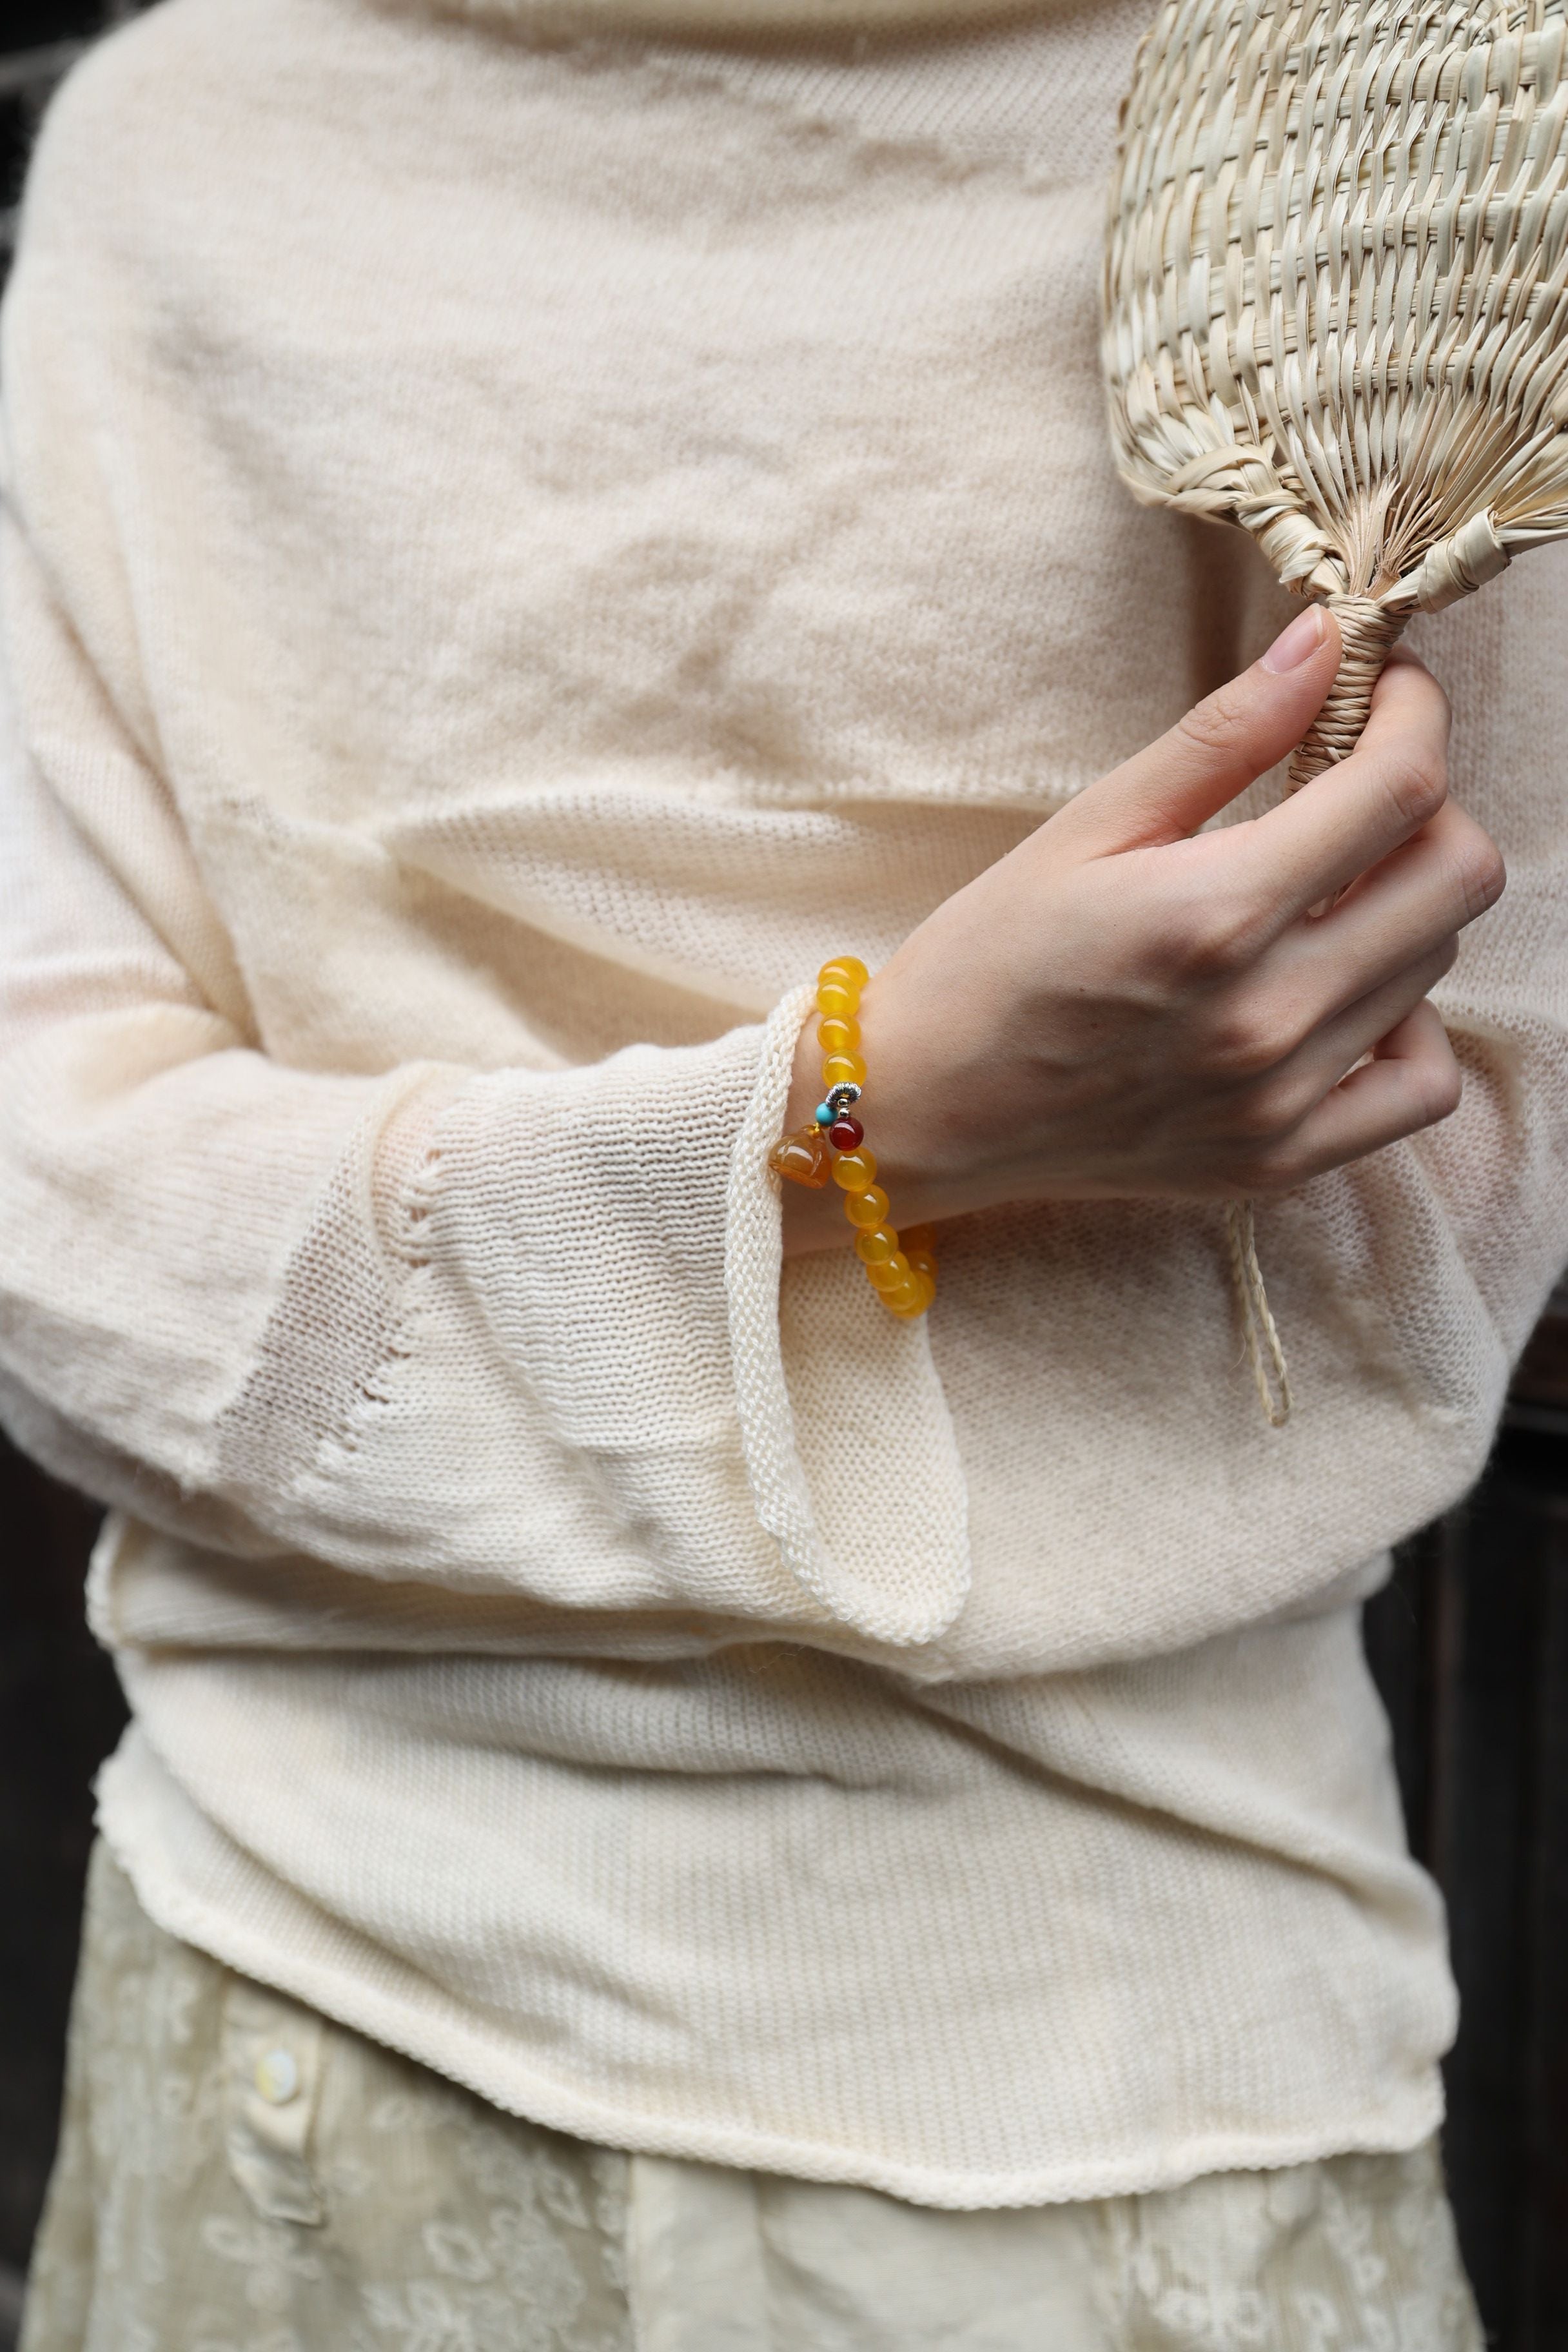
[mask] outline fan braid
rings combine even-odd
[[[1293,786],[1347,754],[1360,735],[1383,660],[1415,610],[1436,611],[1496,575],[1519,551],[1568,532],[1568,29],[1563,0],[1534,0],[1511,9],[1415,0],[1168,0],[1142,46],[1123,116],[1108,239],[1103,353],[1117,464],[1134,495],[1237,523],[1252,532],[1282,582],[1335,610],[1346,649],[1338,681],[1290,772]]]

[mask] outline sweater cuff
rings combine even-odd
[[[800,1029],[814,1000],[805,986],[781,1003],[764,1030],[755,1087],[734,1139],[727,1197],[726,1267],[731,1348],[744,1458],[759,1518],[795,1579],[835,1619],[862,1634],[902,1646],[932,1643],[954,1622],[970,1588],[965,1479],[924,1318],[904,1323],[881,1308],[851,1251],[826,1252],[781,1265],[781,1180],[767,1168],[768,1153],[782,1127]]]

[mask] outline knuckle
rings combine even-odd
[[[1401,822],[1414,831],[1431,821],[1443,807],[1447,797],[1447,778],[1443,766],[1437,761],[1417,758],[1410,753],[1387,752],[1380,764],[1380,783]]]
[[[1436,1124],[1448,1118],[1458,1108],[1463,1089],[1462,1072],[1450,1051],[1443,1065],[1434,1066],[1425,1078],[1422,1090],[1425,1124]]]
[[[1176,733],[1206,761],[1233,756],[1246,730],[1246,709],[1234,683],[1223,686],[1188,710],[1177,723]]]
[[[1294,1089],[1282,1082],[1249,1087],[1237,1098],[1230,1123],[1236,1139],[1251,1150],[1257,1158],[1268,1159],[1279,1152],[1301,1118],[1303,1108]]]
[[[1190,978],[1199,982],[1224,980],[1244,971],[1254,959],[1259,944],[1256,909],[1239,894],[1212,888],[1181,908],[1175,925],[1180,966]]]
[[[1507,878],[1505,862],[1495,843],[1479,827],[1471,828],[1471,836],[1459,854],[1458,877],[1468,919],[1472,919],[1497,903],[1505,887]]]
[[[1208,1026],[1207,1056],[1210,1066],[1220,1075],[1246,1079],[1261,1077],[1275,1068],[1291,1050],[1295,1042],[1276,1012],[1252,1002],[1226,1005],[1217,1011]]]

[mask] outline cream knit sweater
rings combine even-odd
[[[1300,1395],[1284,1432],[1264,1427],[1239,1358],[1216,1213],[1155,1203],[1016,1209],[944,1230],[941,1301],[916,1330],[881,1316],[847,1256],[780,1265],[778,1200],[765,1171],[810,973],[836,948],[879,961],[930,908],[1259,646],[1279,613],[1245,542],[1132,508],[1109,468],[1095,356],[1102,181],[1142,8],[1118,0],[940,35],[746,44],[733,23],[677,38],[453,17],[361,0],[168,0],[74,75],[45,130],[5,320],[5,625],[17,730],[5,773],[0,1096],[0,1372],[8,1422],[37,1456],[117,1506],[94,1569],[93,1622],[118,1653],[137,1722],[101,1784],[106,1832],[162,1924],[516,2109],[592,2137],[978,2205],[1079,2197],[1426,2135],[1453,2012],[1436,1893],[1404,1853],[1384,1723],[1359,1654],[1357,1605],[1397,1538],[1474,1477],[1518,1347],[1568,1245],[1567,563],[1549,553],[1418,635],[1455,693],[1458,787],[1503,843],[1513,878],[1441,993],[1470,1082],[1452,1121],[1263,1213],[1260,1239]]]

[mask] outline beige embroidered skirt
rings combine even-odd
[[[1275,2172],[1215,2176],[1173,2191],[1022,2211],[933,2212],[876,2193],[599,2149],[510,2116],[168,1937],[150,1921],[103,1848],[95,1854],[74,2012],[64,2134],[30,2282],[21,2352],[1479,2352],[1482,2339],[1459,2266],[1436,2149],[1334,2158]]]

